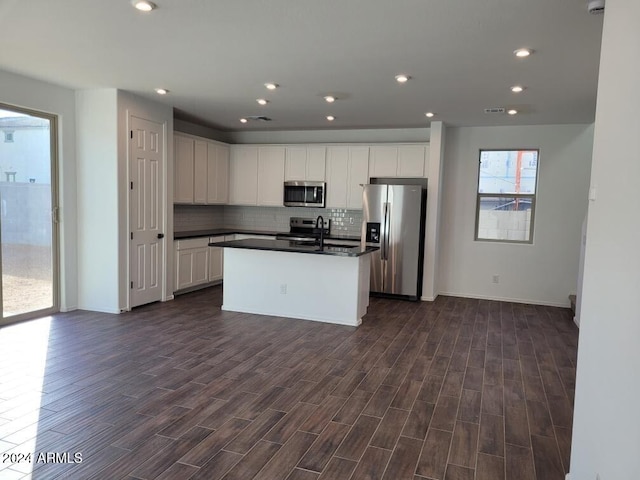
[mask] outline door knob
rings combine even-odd
[[[157,236],[158,239],[160,239],[164,238],[164,234],[162,233],[158,233]]]

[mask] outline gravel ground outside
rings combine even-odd
[[[51,248],[47,246],[24,245],[18,244],[2,244],[2,284],[3,316],[7,317],[13,315],[52,307],[53,301],[52,260]]]

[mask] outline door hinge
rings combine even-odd
[[[131,180],[130,185],[130,189],[133,190],[133,183]]]
[[[133,232],[130,232],[130,239],[133,240]]]
[[[131,129],[130,134],[130,138],[133,139],[133,132]]]
[[[133,281],[131,281],[130,284],[130,288],[133,289]]]

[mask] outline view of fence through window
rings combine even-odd
[[[531,243],[533,238],[533,223],[535,207],[538,164],[538,150],[481,150],[479,171],[476,226],[476,239]]]
[[[54,286],[52,218],[51,145],[51,119],[0,109],[0,226],[3,318],[36,311],[50,309],[54,306]]]

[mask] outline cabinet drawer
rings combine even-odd
[[[207,247],[209,242],[209,237],[197,237],[199,238],[184,239],[175,241],[175,247],[177,251],[188,249],[196,248]]]

